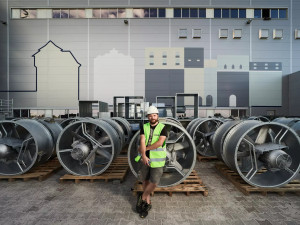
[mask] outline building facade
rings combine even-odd
[[[92,0],[0,0],[0,99],[14,99],[14,107],[34,109],[77,109],[79,100],[99,100],[112,104],[114,96],[130,95],[145,96],[147,102],[155,102],[156,96],[173,96],[177,93],[199,93],[199,107],[251,107],[252,115],[263,115],[275,113],[277,115],[297,115],[300,109],[298,104],[290,105],[289,99],[297,99],[291,85],[298,82],[300,49],[300,2],[295,0],[188,0],[184,1],[172,0],[112,0],[108,1]],[[190,105],[189,99],[185,99],[184,104]]]

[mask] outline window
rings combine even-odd
[[[239,9],[239,18],[246,18],[246,9]]]
[[[108,18],[109,14],[109,9],[100,9],[100,18]]]
[[[259,39],[267,39],[269,35],[269,30],[267,29],[260,29],[259,32]]]
[[[229,9],[222,9],[222,18],[229,18],[230,17],[229,14]]]
[[[206,9],[199,9],[199,18],[206,18]]]
[[[261,9],[255,9],[254,12],[254,18],[261,18]]]
[[[233,32],[233,38],[236,39],[240,39],[242,36],[242,29],[234,29]]]
[[[300,39],[300,30],[299,29],[295,29],[295,39]]]
[[[231,18],[238,18],[238,9],[231,9]]]
[[[201,29],[193,29],[193,38],[201,38]]]
[[[239,69],[242,69],[243,67],[244,66],[240,65]]]
[[[189,9],[187,8],[183,8],[182,11],[182,18],[189,18]]]
[[[133,17],[136,18],[149,18],[149,9],[133,9]]]
[[[163,52],[162,54],[162,58],[167,58],[167,52]]]
[[[70,8],[45,8],[33,9],[11,8],[11,19],[30,19],[41,18],[43,19],[50,18],[118,18],[187,18],[242,18],[285,19],[288,17],[288,13],[287,8],[256,8],[258,9],[250,8],[186,8],[117,8],[86,8],[82,9]]]
[[[228,29],[219,29],[219,38],[224,38],[225,40],[228,36]]]
[[[162,8],[158,10],[159,12],[159,17],[161,18],[166,17],[166,9],[162,9]]]
[[[60,18],[60,11],[62,10],[59,9],[55,10],[57,9],[54,10],[53,8],[52,13],[52,18]]]
[[[121,18],[126,18],[126,10],[124,9],[118,9],[118,16],[116,17]]]
[[[74,13],[74,9],[73,9],[69,11],[69,9],[61,9],[61,18],[75,18]],[[71,12],[71,16],[70,14]]]
[[[284,19],[287,18],[287,10],[285,9],[279,9],[279,17],[280,19]]]
[[[154,65],[154,59],[152,58],[150,58],[149,63],[149,65]]]
[[[61,13],[62,18],[66,18],[68,18],[68,14],[69,14],[69,18],[85,18],[85,10],[83,9],[69,9],[71,10],[66,9],[66,10],[63,11],[63,9]],[[63,17],[63,13],[64,13],[64,17]]]
[[[174,18],[181,18],[181,8],[174,8]]]
[[[271,18],[270,17],[270,9],[262,9],[262,18],[267,19]]]
[[[282,39],[283,37],[283,30],[281,29],[273,29],[273,39]]]
[[[190,17],[193,18],[198,18],[198,9],[194,8],[191,8],[190,11]]]
[[[150,8],[150,17],[153,18],[157,18],[157,8]]]
[[[167,59],[165,58],[163,58],[162,63],[162,65],[167,65]]]
[[[101,13],[100,15],[100,9],[93,9],[93,13],[91,14],[93,14],[93,18],[100,18]]]
[[[178,33],[178,37],[181,38],[187,38],[187,29],[179,29]]]
[[[235,69],[234,63],[232,66],[232,69]]]
[[[221,18],[221,9],[214,9],[214,18]]]
[[[273,18],[277,19],[278,17],[278,9],[271,9],[271,18]]]
[[[154,58],[154,53],[152,52],[151,51],[149,56],[150,58]]]
[[[176,51],[175,58],[180,58],[180,54],[181,53],[177,52]]]
[[[176,58],[175,66],[176,64],[176,66],[180,65],[180,59],[178,58]]]
[[[35,9],[21,9],[20,12],[20,18],[25,19],[32,19],[37,18],[37,10]]]
[[[227,65],[225,63],[224,68],[225,69],[227,69]]]
[[[108,18],[117,18],[117,9],[109,9]]]

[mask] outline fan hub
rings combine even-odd
[[[72,152],[71,153],[71,157],[76,160],[79,160],[80,161],[85,159],[88,155],[90,151],[90,148],[85,144],[81,142],[77,141],[75,142],[74,142],[72,146],[73,148]]]

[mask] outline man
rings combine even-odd
[[[150,106],[147,112],[149,123],[144,124],[142,129],[140,131],[140,147],[139,149],[140,155],[136,157],[135,161],[142,163],[141,168],[139,172],[139,177],[143,184],[143,194],[138,195],[136,209],[139,214],[141,218],[145,218],[148,214],[148,212],[152,207],[150,199],[150,195],[154,190],[158,184],[163,173],[163,168],[165,164],[166,156],[166,146],[165,141],[167,137],[167,132],[166,128],[164,124],[158,122],[158,109],[154,106]]]

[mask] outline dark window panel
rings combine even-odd
[[[181,8],[174,8],[174,17],[177,18],[181,18]]]
[[[262,17],[261,14],[261,9],[255,9],[254,12],[254,18],[261,18]]]
[[[187,8],[183,8],[182,11],[182,18],[189,18],[189,9]]]
[[[149,8],[145,8],[147,9],[144,9],[144,16],[145,18],[149,18],[150,13],[150,9]]]
[[[214,9],[214,18],[221,18],[221,9]]]
[[[190,17],[193,18],[198,18],[198,9],[192,8],[190,10]]]
[[[278,18],[278,9],[271,9],[271,18]]]
[[[159,17],[164,18],[162,17],[166,17],[166,9],[159,9]]]
[[[262,18],[270,18],[270,9],[262,9]]]
[[[151,8],[150,11],[150,17],[158,18],[157,17],[157,8]]]
[[[238,18],[238,9],[231,9],[231,18]]]
[[[279,18],[287,18],[287,10],[285,9],[279,9]]]
[[[246,18],[246,9],[239,9],[239,18]]]
[[[229,9],[222,9],[222,18],[229,18]]]
[[[199,17],[202,18],[206,18],[206,9],[199,9]]]

